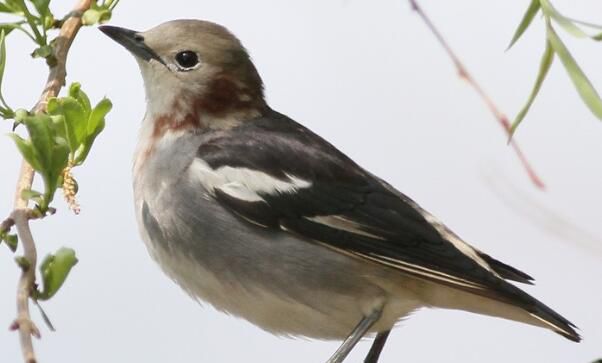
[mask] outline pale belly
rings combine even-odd
[[[361,319],[379,307],[383,307],[383,315],[372,331],[380,331],[390,328],[400,319],[424,304],[415,296],[415,281],[392,269],[344,255],[310,241],[300,239],[286,232],[266,229],[247,222],[233,215],[208,196],[189,168],[198,146],[197,136],[175,135],[171,138],[164,137],[152,156],[144,159],[144,141],[139,148],[134,169],[134,191],[139,229],[151,255],[168,275],[193,297],[210,304],[219,310],[241,317],[266,330],[281,335],[290,335],[326,339],[341,339],[347,336]]]
[[[193,297],[210,304],[217,309],[245,319],[265,330],[280,335],[303,336],[322,339],[343,339],[362,318],[382,306],[384,315],[371,331],[382,331],[390,328],[401,318],[423,305],[412,292],[411,286],[413,282],[396,271],[344,255],[309,241],[302,240],[285,232],[264,229],[241,220],[227,211],[184,179],[148,202],[138,201],[139,222],[142,235],[152,256],[169,276]]]

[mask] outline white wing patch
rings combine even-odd
[[[213,195],[216,189],[235,198],[249,202],[256,202],[265,200],[260,196],[267,194],[273,195],[280,194],[293,193],[297,190],[312,187],[312,182],[287,174],[287,181],[276,178],[264,172],[247,168],[224,166],[214,169],[201,159],[196,159],[190,166],[191,177],[200,181],[207,191]]]

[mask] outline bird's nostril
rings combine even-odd
[[[135,34],[134,36],[134,40],[137,42],[142,42],[144,41],[144,37],[143,36],[139,34]]]

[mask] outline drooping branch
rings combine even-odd
[[[17,318],[11,326],[14,330],[19,330],[20,342],[25,363],[35,363],[36,359],[33,347],[32,336],[39,337],[39,332],[30,317],[29,310],[29,299],[35,285],[35,269],[37,262],[37,255],[35,243],[29,227],[29,222],[35,215],[31,210],[27,209],[28,203],[27,199],[23,197],[23,191],[30,189],[33,183],[34,173],[33,169],[23,160],[16,188],[14,206],[14,210],[10,218],[6,221],[12,221],[16,227],[24,253],[21,265],[22,272],[18,283],[17,294]],[[63,23],[59,34],[54,43],[53,52],[55,63],[50,69],[49,75],[43,91],[33,110],[36,113],[44,112],[49,99],[58,95],[66,80],[66,61],[70,47],[82,24],[82,14],[92,5],[92,0],[80,0]]]
[[[409,0],[412,8],[421,18],[451,59],[458,72],[459,76],[468,82],[481,98],[499,123],[508,135],[509,142],[515,151],[519,159],[529,176],[532,182],[540,189],[544,189],[545,185],[539,177],[516,142],[511,136],[511,125],[508,118],[496,105],[493,101],[468,71],[464,64],[463,64],[439,31],[435,26],[416,0]]]

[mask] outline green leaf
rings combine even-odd
[[[39,15],[43,16],[41,17],[46,17],[49,13],[49,6],[50,0],[30,0],[30,1],[34,6]]]
[[[113,10],[118,4],[120,0],[107,0],[103,2],[102,7],[109,10]]]
[[[86,113],[87,118],[91,111],[91,104],[89,99],[87,95],[81,88],[81,83],[75,82],[70,85],[69,90],[69,95],[77,100],[80,104]]]
[[[15,256],[15,261],[20,268],[24,270],[26,270],[30,268],[31,266],[31,262],[24,256],[17,256],[16,258]]]
[[[52,29],[55,25],[56,20],[53,14],[49,13],[44,19],[43,26],[46,30]]]
[[[89,9],[84,12],[84,13],[82,17],[82,24],[85,25],[92,25],[98,23],[101,17],[102,10],[93,9]]]
[[[47,300],[54,296],[64,283],[72,268],[78,261],[73,249],[63,247],[56,252],[56,254],[46,256],[40,266],[40,270],[42,278],[43,287],[42,291],[37,293],[36,299],[43,300]]]
[[[64,139],[56,139],[56,143],[52,149],[52,156],[51,167],[53,172],[53,176],[58,179],[67,165],[69,157],[70,149]]]
[[[553,62],[554,56],[554,51],[549,41],[546,41],[546,46],[540,62],[539,71],[534,85],[530,95],[526,103],[517,115],[515,119],[512,124],[510,135],[512,137],[517,128],[524,118],[529,110],[535,98],[539,92],[545,78]]]
[[[40,172],[45,172],[51,163],[51,155],[50,155],[53,143],[53,136],[49,127],[50,118],[49,116],[40,114],[26,117],[24,121],[30,137],[33,148],[35,159],[39,161],[41,168]]]
[[[21,124],[25,123],[25,119],[29,116],[29,112],[27,110],[23,109],[18,109],[14,111],[14,117],[15,121]]]
[[[1,90],[6,63],[6,54],[5,37],[6,33],[4,30],[0,31],[0,101],[5,108],[12,113],[12,111],[3,98]]]
[[[39,192],[31,189],[24,189],[21,194],[22,198],[27,199],[33,199],[41,196],[43,195]]]
[[[0,3],[0,12],[5,13],[11,13],[14,11],[6,5],[2,3]]]
[[[509,45],[506,49],[510,49],[515,43],[519,39],[529,26],[537,13],[540,9],[540,4],[539,0],[532,0],[519,25],[515,32]]]
[[[112,107],[112,103],[108,98],[103,98],[94,108],[91,113],[88,123],[87,131],[88,135],[95,133],[100,128],[104,127],[104,120],[106,115],[111,111]]]
[[[6,5],[7,6],[12,9],[13,12],[18,11],[22,11],[22,10],[25,6],[24,0],[5,0],[4,2]]]
[[[46,109],[48,114],[53,115],[57,115],[61,114],[61,107],[60,100],[55,97],[51,97],[53,98],[48,99]]]
[[[112,11],[118,4],[120,0],[110,0],[107,5],[108,5],[109,10],[111,10]]]
[[[13,253],[17,251],[16,250],[18,246],[18,236],[15,234],[7,234],[9,233],[2,235],[2,240],[6,243],[9,248]]]
[[[55,138],[60,138],[66,140],[67,140],[66,128],[65,124],[65,120],[64,115],[61,114],[57,115],[51,115],[50,117],[52,121],[51,124],[51,128],[52,128],[55,135]]]
[[[578,38],[586,38],[588,37],[596,40],[596,35],[589,35],[576,24],[581,22],[571,19],[565,16],[558,12],[548,0],[540,0],[541,7],[543,12],[546,16],[551,18],[567,32],[572,35]],[[592,24],[588,24],[589,27],[596,27],[596,25]]]
[[[30,135],[30,140],[26,141],[13,134],[13,138],[22,152],[24,157],[43,178],[45,189],[43,198],[39,198],[39,207],[43,212],[47,209],[49,204],[52,200],[60,182],[61,175],[68,162],[69,148],[65,139],[57,135],[53,126],[53,119],[45,113],[31,116],[24,116],[24,122]]]
[[[27,190],[23,190],[21,194],[22,198],[26,199],[27,200],[32,200],[37,203],[39,204],[41,202],[41,198],[43,197],[42,193],[39,192],[31,189],[25,189]]]
[[[45,45],[35,49],[30,55],[34,58],[47,58],[51,56],[52,56],[53,51],[51,46],[49,45]]]
[[[83,142],[86,135],[86,129],[88,120],[88,116],[82,106],[75,98],[70,97],[66,97],[61,100],[63,114],[65,118],[65,126],[68,144],[73,153],[78,149],[79,145]]]
[[[45,189],[43,197],[38,205],[42,211],[46,211],[53,198],[60,181],[63,169],[67,165],[69,152],[69,148],[65,139],[56,135],[53,126],[52,128],[53,121],[51,117],[45,114],[37,114],[39,115],[28,116],[23,119],[29,133],[33,152],[32,153],[32,166],[43,178]]]
[[[549,19],[547,21],[547,38],[555,52],[559,57],[581,98],[591,111],[598,119],[602,120],[602,101],[598,93],[582,70],[580,68],[571,54],[557,34],[551,25]]]
[[[9,7],[13,12],[16,11],[20,11],[24,6],[25,8],[25,4],[23,0],[7,0],[3,2],[7,5],[5,6]]]
[[[593,29],[600,30],[602,30],[602,25],[591,23],[575,19],[568,19],[570,20],[577,24]]]
[[[11,32],[16,29],[21,28],[21,25],[18,23],[0,23],[0,31],[4,31],[4,35],[6,36],[7,35]]]
[[[40,162],[36,158],[33,147],[30,141],[24,139],[15,133],[10,133],[12,134],[7,135],[12,138],[20,152],[22,156],[32,167],[36,171],[40,172],[42,168]]]
[[[110,20],[112,16],[112,11],[108,10],[103,10],[98,21],[99,24],[103,24],[109,21],[111,21]]]
[[[81,165],[85,160],[90,152],[96,137],[98,136],[103,129],[105,124],[103,119],[99,125],[99,126],[95,132],[89,135],[85,141],[78,150],[74,159],[74,165]]]
[[[82,146],[78,151],[75,158],[75,164],[79,165],[84,162],[91,149],[95,139],[105,127],[105,116],[109,113],[112,108],[112,102],[108,99],[104,98],[95,106],[90,115],[87,127],[87,136]]]
[[[6,64],[6,53],[5,38],[6,34],[5,30],[1,30],[0,33],[0,86],[1,86],[5,68]]]
[[[55,138],[58,137],[63,139],[68,140],[65,117],[63,112],[62,101],[56,98],[50,98],[47,102],[47,106],[46,108],[47,112],[50,116],[51,122],[50,124],[54,134]]]

